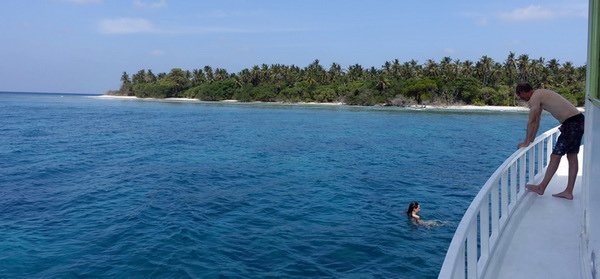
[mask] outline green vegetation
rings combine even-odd
[[[224,69],[208,67],[191,71],[174,68],[168,73],[155,74],[150,70],[140,70],[130,78],[125,71],[121,78],[122,84],[120,90],[108,92],[114,95],[161,98],[176,97],[193,98],[206,101],[217,101],[231,99],[242,101],[287,102],[341,102],[351,105],[380,105],[400,106],[429,104],[444,105],[461,104],[484,105],[515,105],[517,101],[513,90],[518,82],[526,81],[537,87],[552,89],[560,93],[573,103],[579,106],[584,105],[585,77],[585,66],[575,67],[569,62],[560,64],[558,60],[532,59],[524,54],[517,57],[511,52],[502,64],[486,56],[481,57],[477,62],[453,60],[448,56],[438,62],[430,60],[421,65],[414,60],[402,63],[397,60],[385,62],[381,68],[372,67],[368,69],[356,64],[344,69],[335,62],[327,70],[317,60],[303,68],[278,64],[255,66],[250,69],[244,69],[237,73],[229,73]]]

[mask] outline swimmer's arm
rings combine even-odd
[[[419,224],[423,222],[421,221],[419,216],[417,215],[413,215],[415,214],[411,215],[411,219],[417,224]]]
[[[538,104],[533,104],[530,109],[527,127],[526,136],[524,142],[518,145],[519,148],[525,147],[529,145],[534,140],[537,133],[539,127],[541,114],[542,110],[541,106]]]

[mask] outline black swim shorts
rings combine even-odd
[[[580,113],[565,120],[560,127],[561,134],[558,138],[553,150],[552,154],[559,155],[561,156],[567,154],[574,153],[578,153],[579,151],[584,131],[584,115]]]

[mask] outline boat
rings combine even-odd
[[[540,196],[525,189],[525,185],[541,181],[553,146],[560,132],[557,127],[543,133],[529,146],[515,151],[488,179],[467,209],[456,230],[437,278],[580,278],[591,279],[600,278],[600,191],[600,117],[600,0],[589,0],[585,117],[585,129],[582,150],[579,154],[579,171],[573,200],[554,198],[549,194],[560,191],[565,187],[567,162],[565,156],[545,195]]]

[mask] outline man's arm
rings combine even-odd
[[[540,105],[536,104],[531,106],[528,119],[527,130],[525,139],[523,143],[519,144],[519,148],[528,146],[534,140],[537,133],[539,127],[542,109]]]

